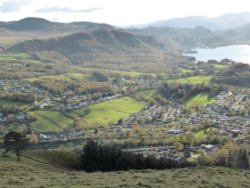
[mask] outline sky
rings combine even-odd
[[[102,23],[106,23],[118,26],[125,26],[150,23],[159,20],[169,19],[175,17],[198,16],[216,17],[228,13],[250,12],[250,0],[0,0],[0,21],[6,21],[19,20],[26,17],[39,17],[54,21],[63,22],[84,21],[88,21]]]

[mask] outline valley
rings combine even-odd
[[[199,26],[192,28],[153,27],[120,29],[109,25],[86,22],[60,23],[38,18],[28,18],[18,21],[0,23],[0,29],[6,32],[0,33],[1,46],[0,61],[0,129],[0,150],[6,147],[4,139],[8,133],[12,131],[25,134],[29,141],[27,148],[21,155],[21,163],[15,162],[12,153],[0,157],[0,172],[5,178],[3,186],[25,186],[30,177],[31,188],[41,184],[47,187],[66,187],[70,185],[92,187],[98,182],[101,187],[162,187],[168,185],[182,187],[189,183],[194,183],[202,187],[224,187],[247,187],[249,183],[250,123],[250,65],[230,58],[201,60],[181,54],[194,48],[209,48],[241,42],[243,38],[231,41],[222,32]],[[151,170],[145,170],[141,167],[130,167],[128,172],[123,171],[103,173],[99,172],[89,173],[75,171],[84,169],[84,162],[79,159],[82,155],[83,149],[91,139],[112,152],[112,147],[117,148],[109,157],[116,154],[122,158],[123,153],[129,157],[138,156],[138,161],[147,166],[152,160],[154,165],[150,166]],[[170,170],[163,170],[161,166],[156,165],[160,160],[172,164],[166,168],[175,168]],[[53,182],[45,182],[45,174],[54,174]],[[113,177],[111,186],[106,184],[108,176]],[[231,174],[236,178],[242,177],[243,181],[232,181]],[[100,149],[99,157],[106,156],[104,150]],[[55,182],[62,178],[64,179],[60,185]],[[9,173],[15,168],[14,175]],[[148,178],[154,173],[153,179]],[[218,175],[219,179],[215,178],[214,174]],[[24,175],[28,171],[29,177]]]

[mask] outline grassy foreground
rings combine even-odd
[[[99,188],[108,187],[112,188],[121,187],[153,187],[151,188],[160,187],[175,187],[173,188],[186,187],[192,188],[203,187],[211,188],[220,187],[230,187],[234,188],[249,187],[250,181],[250,171],[233,169],[218,167],[201,167],[177,169],[161,170],[157,171],[153,170],[147,170],[135,171],[133,170],[125,172],[121,171],[117,172],[110,172],[102,173],[104,172],[87,173],[85,172],[68,170],[57,165],[57,160],[54,160],[57,154],[61,164],[63,159],[67,160],[70,156],[62,157],[65,153],[56,152],[48,153],[37,153],[31,156],[43,161],[47,158],[48,159],[47,163],[42,163],[31,159],[23,158],[18,163],[13,156],[5,157],[0,156],[0,188],[10,188],[25,187],[35,188],[50,187],[67,187],[80,188],[88,187]],[[37,157],[41,155],[41,159]]]

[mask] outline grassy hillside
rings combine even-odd
[[[130,115],[131,114],[138,112],[142,110],[144,106],[144,104],[133,99],[129,97],[123,97],[121,98],[96,104],[89,107],[90,111],[90,113],[86,116],[85,116],[83,120],[87,122],[89,124],[94,124],[107,125],[110,123],[115,123],[120,119]]]
[[[177,188],[182,187],[191,187],[189,188],[206,187],[210,188],[219,187],[229,187],[234,188],[249,187],[250,181],[250,171],[233,169],[218,167],[202,167],[177,169],[161,170],[157,171],[153,170],[130,171],[124,172],[123,171],[102,173],[103,172],[88,173],[77,171],[68,170],[64,167],[58,164],[58,160],[53,160],[50,158],[55,158],[60,156],[60,163],[69,159],[78,160],[73,156],[68,156],[67,152],[53,151],[47,152],[25,153],[26,156],[30,156],[36,160],[25,158],[21,158],[21,161],[17,162],[13,156],[5,157],[0,156],[0,174],[1,180],[0,187],[16,188],[19,187],[28,187],[32,188],[39,187],[67,188],[65,187],[81,188],[88,187],[99,188],[108,187],[112,188],[121,187],[146,187],[150,188],[157,187],[173,187]]]
[[[199,94],[198,94],[187,101],[186,104],[189,107],[199,106],[211,104],[215,102],[215,99],[214,98],[210,98],[208,93],[201,93]]]

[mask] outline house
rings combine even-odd
[[[217,147],[219,146],[209,144],[202,144],[201,147],[207,151],[211,151],[209,152],[214,151],[219,148]]]
[[[184,131],[181,129],[169,129],[167,132],[167,134],[175,135],[182,134]]]

